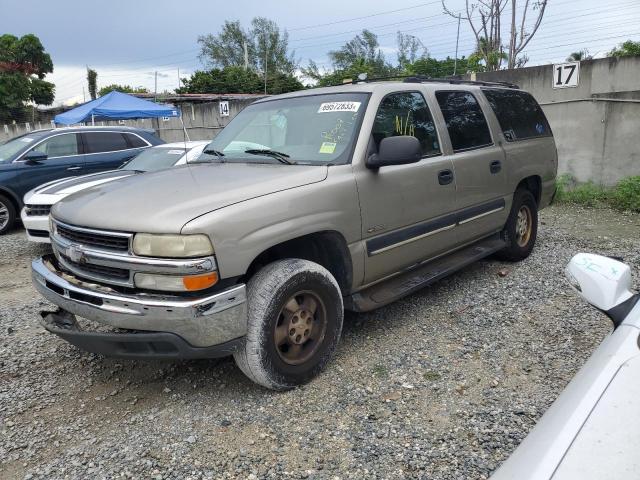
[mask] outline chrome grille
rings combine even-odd
[[[88,275],[106,280],[127,281],[129,280],[130,273],[128,269],[117,268],[93,264],[83,263],[78,263],[73,261],[69,258],[62,254],[60,256],[64,263],[74,270],[81,274],[84,273]]]
[[[25,207],[25,212],[27,216],[48,216],[50,213],[51,205],[34,205],[26,204]]]
[[[122,252],[127,252],[129,248],[129,236],[119,236],[85,230],[78,230],[67,227],[58,223],[56,226],[56,233],[61,237],[78,244]]]

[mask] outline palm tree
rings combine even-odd
[[[579,51],[571,53],[567,59],[565,60],[570,61],[577,61],[590,60],[593,58],[590,54],[589,56],[588,50],[584,49]]]

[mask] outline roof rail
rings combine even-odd
[[[516,89],[519,89],[519,85],[507,82],[499,82],[479,81],[449,78],[432,78],[424,76],[408,76],[403,79],[403,83],[439,83],[460,84],[479,85],[483,86],[504,87]]]
[[[461,84],[501,87],[519,89],[519,85],[507,82],[497,82],[479,81],[467,80],[456,78],[433,78],[421,75],[393,75],[391,76],[369,78],[358,78],[344,83],[349,84],[367,83],[387,80],[400,80],[405,83],[438,83]]]

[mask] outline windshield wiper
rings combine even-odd
[[[226,155],[222,152],[214,149],[205,149],[203,152],[203,153],[220,157],[224,157]]]
[[[260,155],[269,156],[276,159],[282,163],[292,165],[297,163],[287,159],[290,157],[288,154],[268,149],[248,149],[244,152],[253,155]]]

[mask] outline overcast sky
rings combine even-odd
[[[303,66],[312,59],[322,66],[330,66],[327,55],[329,50],[338,48],[364,27],[378,34],[382,49],[389,61],[396,62],[395,42],[397,30],[419,37],[435,59],[455,55],[457,21],[444,14],[440,1],[397,0],[393,2],[380,0],[267,1],[263,0],[236,0],[228,2],[205,0],[111,0],[107,2],[95,0],[0,0],[0,33],[10,33],[18,36],[28,33],[36,33],[52,57],[55,71],[46,78],[56,84],[56,104],[82,101],[86,64],[98,71],[98,86],[117,83],[154,88],[154,72],[158,71],[158,90],[174,89],[178,82],[178,69],[182,78],[202,66],[198,59],[197,35],[218,32],[224,20],[240,20],[246,27],[254,16],[265,16],[289,31],[291,48]],[[562,61],[573,51],[587,48],[591,54],[602,54],[626,39],[640,40],[640,0],[550,0],[542,25],[526,50],[531,65]],[[460,29],[460,55],[468,55],[474,48],[473,34],[464,20]],[[464,5],[464,0],[447,0],[447,6],[456,11]]]

